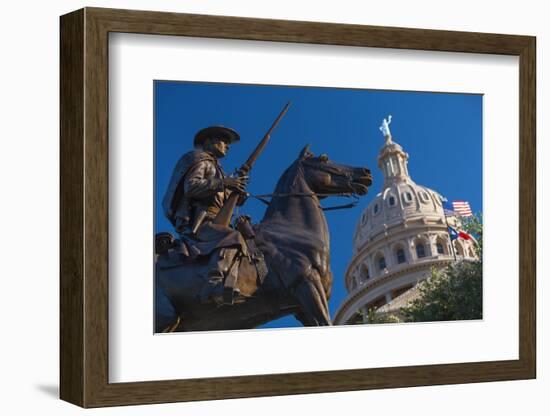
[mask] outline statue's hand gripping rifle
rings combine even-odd
[[[267,144],[270,138],[272,132],[286,113],[290,105],[290,102],[288,102],[270,128],[245,163],[236,171],[239,176],[246,176],[251,170],[255,162]],[[229,226],[233,212],[240,196],[240,192],[233,191],[212,223],[220,225]]]

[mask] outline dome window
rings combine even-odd
[[[421,202],[427,203],[429,202],[429,198],[428,194],[424,191],[420,192],[420,199],[423,201]]]
[[[426,257],[425,248],[424,244],[420,243],[417,243],[416,246],[416,253],[418,258],[421,258]]]
[[[392,196],[394,195],[390,196],[388,200],[389,206],[395,206],[396,204],[396,200],[394,196]]]
[[[404,248],[399,248],[396,252],[397,263],[400,264],[405,263],[406,261],[405,253],[403,249]]]
[[[361,276],[363,280],[368,280],[370,277],[369,271],[367,266],[364,264],[362,264],[361,267]]]
[[[403,198],[405,202],[410,204],[412,202],[413,198],[411,193],[407,191],[403,194]]]
[[[445,239],[441,237],[438,237],[436,240],[436,249],[438,254],[448,254],[449,252],[449,248]]]
[[[377,214],[379,211],[379,205],[377,202],[374,206],[373,211],[374,214]]]
[[[385,269],[386,269],[386,262],[384,257],[382,255],[378,260],[378,262],[379,270],[382,271]]]

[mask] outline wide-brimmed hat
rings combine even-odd
[[[239,141],[240,137],[238,133],[234,130],[230,128],[218,125],[205,128],[199,131],[195,136],[194,141],[194,145],[196,148],[201,147],[206,139],[214,137],[224,139],[231,144]]]

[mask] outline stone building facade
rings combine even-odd
[[[409,175],[407,163],[409,156],[398,143],[393,141],[389,128],[389,123],[385,120],[381,129],[385,137],[385,143],[378,156],[378,167],[382,170],[384,177],[383,188],[363,212],[356,227],[353,243],[354,253],[345,273],[345,285],[349,295],[340,306],[334,318],[334,324],[355,323],[367,316],[369,309],[384,307],[385,311],[391,310],[392,302],[403,304],[396,299],[411,298],[406,293],[420,281],[427,277],[432,267],[443,268],[453,262],[456,256],[457,260],[472,260],[476,258],[473,242],[461,239],[454,240],[452,248],[446,223],[456,227],[459,220],[455,217],[445,217],[440,194],[424,186],[416,184]]]

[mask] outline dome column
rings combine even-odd
[[[413,249],[413,237],[408,237],[406,240],[407,250],[408,258],[410,263],[412,263],[415,258],[415,253]]]
[[[365,258],[365,259],[369,272],[369,273],[371,277],[377,275],[377,273],[375,273],[377,270],[374,266],[372,255],[370,255]]]
[[[432,234],[428,234],[428,250],[430,250],[431,251],[427,254],[431,257],[437,255],[437,249],[435,246],[435,242],[436,236]]]
[[[396,265],[395,260],[392,255],[391,249],[390,245],[387,245],[383,247],[383,251],[385,258],[386,265],[386,269],[389,271],[392,267]]]

